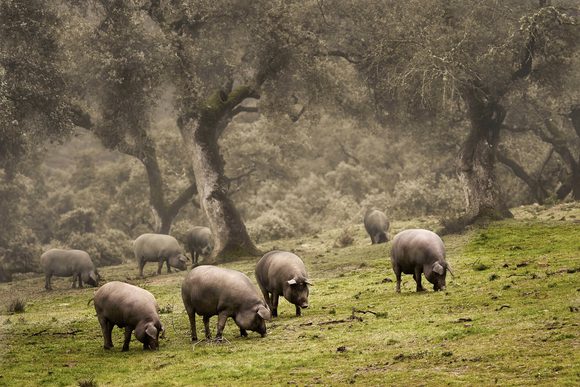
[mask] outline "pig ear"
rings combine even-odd
[[[295,279],[290,279],[292,280],[288,280],[287,283],[290,285],[295,285],[297,283]]]
[[[454,278],[454,274],[451,269],[450,265],[446,262],[445,261],[445,266],[446,268],[450,273]]]
[[[270,321],[271,319],[271,314],[270,310],[265,307],[261,305],[258,308],[257,313],[261,318],[267,321]]]
[[[439,274],[439,275],[443,275],[445,271],[444,267],[440,264],[437,262],[435,262],[432,267],[433,271]]]
[[[149,324],[146,329],[145,331],[147,335],[154,339],[157,339],[158,330],[157,329],[154,325],[150,324]]]

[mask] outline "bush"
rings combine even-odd
[[[338,247],[346,247],[352,245],[354,241],[353,232],[352,234],[352,229],[348,228],[345,228],[341,233],[335,242],[335,246]]]
[[[259,242],[267,240],[273,240],[291,237],[296,235],[293,228],[286,219],[287,214],[277,209],[272,209],[262,214],[256,219],[248,223],[248,229],[250,234],[255,241],[259,243]]]
[[[24,313],[25,311],[26,302],[19,298],[17,298],[12,300],[8,306],[7,311],[12,314],[17,313]]]
[[[102,234],[90,233],[81,234],[77,233],[72,233],[66,242],[69,247],[73,249],[78,249],[86,251],[90,256],[97,267],[120,264],[133,255],[132,245],[132,241],[126,234],[119,230],[114,229],[110,229]]]
[[[78,208],[61,215],[60,220],[59,219],[56,235],[59,240],[64,241],[68,239],[73,233],[92,233],[95,231],[96,213],[94,209],[90,208]]]

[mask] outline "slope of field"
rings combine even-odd
[[[233,321],[229,319],[224,333],[226,344],[190,343],[188,322],[180,296],[180,286],[185,272],[152,276],[156,265],[145,266],[148,277],[139,280],[135,263],[100,269],[106,280],[123,280],[146,288],[157,297],[167,332],[158,352],[145,352],[134,338],[129,352],[121,352],[122,330],[113,330],[115,349],[105,352],[93,306],[86,306],[95,289],[70,289],[70,279],[55,279],[52,292],[43,291],[44,279],[38,275],[25,277],[17,282],[0,285],[1,385],[77,385],[81,382],[91,385],[224,385],[349,384],[383,385],[407,383],[411,385],[580,385],[580,222],[580,207],[575,204],[549,208],[527,207],[514,210],[517,218],[443,237],[455,277],[448,277],[448,291],[415,293],[412,276],[404,276],[402,294],[396,294],[393,274],[388,257],[389,244],[372,246],[361,225],[353,228],[354,244],[343,249],[334,246],[341,229],[298,239],[271,242],[260,246],[264,251],[274,248],[292,250],[304,258],[314,284],[311,289],[310,306],[298,319],[291,305],[282,299],[278,317],[268,324],[268,337],[262,338],[251,331],[248,338],[241,338]],[[434,218],[393,223],[394,233],[409,227],[436,227]],[[225,265],[246,273],[252,280],[256,257]],[[7,306],[16,298],[26,301],[26,312],[8,315]],[[198,318],[198,336],[202,336],[202,322]],[[215,333],[215,317],[210,322]]]

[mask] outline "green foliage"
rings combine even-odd
[[[70,134],[72,128],[69,108],[70,96],[66,87],[66,73],[63,64],[64,56],[59,38],[62,21],[52,2],[31,0],[15,1],[3,0],[0,4],[0,35],[3,39],[0,43],[0,167],[12,168],[33,150],[37,150],[44,140],[59,140]]]

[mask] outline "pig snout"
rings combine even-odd
[[[304,302],[300,304],[300,307],[305,309],[309,307],[309,306],[308,302]]]

